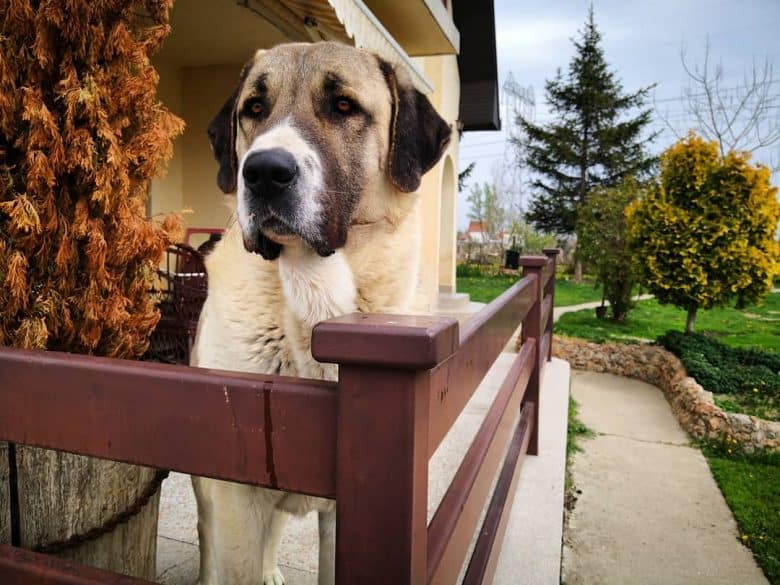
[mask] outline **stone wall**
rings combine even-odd
[[[552,355],[568,361],[574,369],[609,373],[638,379],[657,386],[662,389],[680,424],[694,438],[738,442],[747,453],[763,449],[780,450],[780,422],[767,421],[756,417],[724,411],[714,404],[712,393],[705,390],[693,378],[688,376],[683,365],[677,357],[660,347],[644,344],[596,344],[577,339],[555,336]]]

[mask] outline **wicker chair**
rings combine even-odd
[[[166,254],[165,268],[158,270],[159,284],[152,293],[157,297],[161,318],[150,339],[150,347],[144,359],[169,363],[188,364],[200,314],[207,295],[207,278],[203,255],[189,245],[183,244],[175,244],[167,249]]]

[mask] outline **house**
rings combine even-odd
[[[181,212],[187,228],[220,228],[226,225],[230,212],[215,182],[216,168],[206,137],[206,126],[237,82],[242,64],[259,48],[267,48],[283,42],[335,40],[374,51],[409,70],[417,88],[426,93],[441,116],[457,130],[442,160],[427,174],[420,189],[423,215],[422,259],[426,267],[418,282],[422,311],[436,310],[439,292],[455,292],[457,174],[460,131],[499,129],[494,13],[492,0],[476,3],[459,0],[407,0],[396,2],[377,0],[179,0],[173,4],[170,35],[154,62],[160,75],[159,92],[162,101],[188,124],[184,134],[176,141],[166,177],[155,180],[151,187],[149,213]]]
[[[463,238],[468,242],[484,243],[488,242],[490,238],[485,222],[471,220]]]

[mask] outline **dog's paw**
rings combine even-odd
[[[270,573],[266,573],[263,578],[263,585],[284,585],[285,582],[282,574],[278,567],[276,567]]]

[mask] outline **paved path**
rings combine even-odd
[[[594,301],[596,302],[591,302],[574,305],[564,306],[555,306],[553,312],[554,321],[558,320],[560,316],[566,313],[578,311],[584,309],[592,309],[601,305],[601,301]],[[653,298],[653,295],[647,294],[643,294],[635,297],[634,300],[638,301]],[[609,306],[608,302],[606,306]]]
[[[569,585],[767,585],[767,581],[753,559],[751,552],[738,541],[737,526],[700,451],[689,446],[688,437],[680,428],[660,390],[648,384],[612,375],[575,371],[572,377],[572,396],[580,403],[580,419],[598,435],[582,441],[583,451],[575,455],[572,469],[575,485],[582,492],[570,517],[564,540],[563,582]]]

